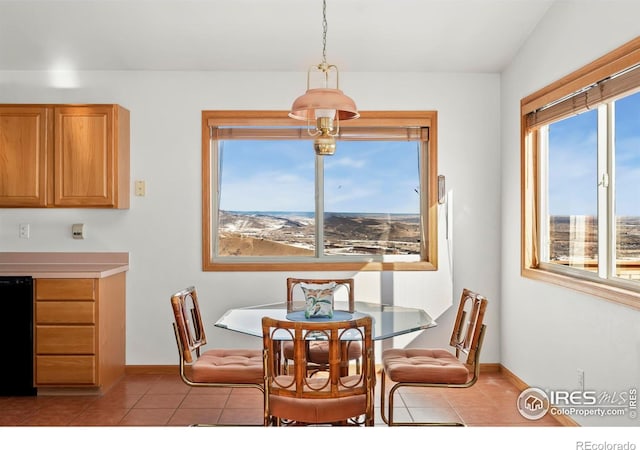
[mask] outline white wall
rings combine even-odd
[[[201,271],[201,111],[219,109],[286,109],[305,87],[306,73],[166,72],[84,72],[78,74],[79,87],[68,89],[53,88],[46,72],[0,72],[0,103],[119,103],[131,111],[131,180],[146,179],[147,196],[131,198],[131,209],[122,211],[75,209],[0,209],[0,251],[129,251],[130,255],[127,290],[127,364],[177,364],[177,353],[172,332],[169,295],[193,283],[198,287],[204,317],[209,324],[208,338],[220,347],[261,346],[260,340],[213,327],[212,323],[230,307],[284,300],[286,273],[205,273]],[[497,74],[343,73],[340,86],[357,101],[360,110],[438,110],[439,156],[438,173],[447,175],[447,186],[454,198],[453,225],[454,236],[453,289],[456,299],[464,286],[479,291],[491,299],[487,319],[489,327],[482,361],[499,362],[499,267],[500,263],[499,180],[499,110],[500,80]],[[430,309],[429,298],[451,295],[447,262],[441,258],[440,273],[398,273],[393,284],[396,304],[417,305]],[[453,315],[449,312],[439,319],[441,325],[420,335],[415,334],[396,341],[397,345],[429,343],[447,345]],[[381,283],[379,273],[356,274],[356,292],[375,301],[380,297]],[[70,224],[79,222],[87,224],[87,238],[81,241],[70,238]],[[18,223],[31,223],[31,240],[18,239]],[[444,244],[438,251],[443,258],[448,250]]]
[[[520,146],[519,104],[520,99],[581,67],[636,37],[640,30],[637,19],[640,15],[640,1],[560,1],[553,5],[502,77],[502,289],[501,332],[502,364],[530,385],[548,389],[577,389],[577,369],[585,370],[585,388],[611,392],[640,386],[640,311],[549,284],[525,279],[520,276]],[[639,425],[627,416],[615,419],[573,417],[582,425]]]

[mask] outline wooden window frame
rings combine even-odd
[[[428,151],[426,163],[427,169],[423,174],[421,182],[428,195],[421,197],[424,235],[427,239],[427,244],[423,245],[419,261],[409,262],[363,261],[326,262],[322,261],[286,262],[277,262],[266,260],[262,262],[216,262],[212,251],[212,224],[211,145],[210,127],[215,126],[245,125],[300,126],[300,121],[288,118],[287,111],[202,111],[202,271],[432,271],[437,270],[437,208],[438,204],[437,149],[437,111],[362,111],[359,119],[340,123],[341,129],[357,130],[357,127],[388,126],[402,127],[419,126],[429,128]]]
[[[541,124],[532,125],[530,116],[545,107],[568,97],[613,75],[640,64],[640,36],[576,71],[526,97],[521,100],[521,276],[558,285],[640,310],[640,283],[637,290],[609,279],[589,279],[576,275],[547,270],[540,260],[539,237],[539,204],[540,182],[539,177],[540,165],[536,130]]]

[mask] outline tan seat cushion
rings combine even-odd
[[[204,352],[191,366],[191,379],[195,382],[240,383],[254,383],[263,384],[264,380],[263,375],[263,358],[261,350],[238,349],[214,349]]]
[[[310,363],[321,364],[328,364],[328,342],[324,341],[311,341],[309,344],[308,358]],[[358,359],[362,354],[362,350],[361,343],[357,341],[348,342],[348,359],[351,360]],[[283,354],[286,359],[293,360],[293,342],[289,341],[283,344]]]
[[[366,391],[361,394],[342,397],[326,398],[301,398],[273,395],[269,395],[270,414],[280,418],[309,423],[327,423],[341,421],[364,414],[366,410]],[[317,377],[306,378],[308,384],[314,388],[312,389],[305,387],[304,391],[308,392],[319,389],[324,392],[328,392],[329,387],[322,388],[327,382],[327,378]],[[341,377],[342,383],[347,386],[364,389],[362,381],[359,375]],[[295,382],[292,376],[282,375],[275,378],[276,385],[285,386],[292,386],[290,390],[295,391]],[[339,390],[345,392],[350,389],[340,385]]]
[[[361,395],[341,398],[321,399],[301,399],[290,397],[270,396],[270,407],[271,415],[276,417],[308,423],[328,423],[340,421],[353,417],[357,417],[365,413],[366,409],[366,394]]]
[[[294,346],[292,341],[287,341],[282,344],[282,351],[285,358],[291,360],[293,359]]]
[[[465,384],[469,378],[469,371],[466,366],[447,350],[443,349],[428,349],[408,348],[406,349],[388,349],[383,352],[382,359],[384,370],[391,380],[395,382],[440,383],[453,384]]]
[[[320,364],[328,364],[328,342],[316,341],[309,344],[309,362]],[[362,350],[361,343],[356,341],[349,342],[346,342],[347,348],[348,359],[351,360],[357,359],[362,356]]]

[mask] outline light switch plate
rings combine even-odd
[[[135,195],[138,196],[145,196],[146,192],[146,188],[145,181],[143,180],[136,180],[135,183]]]
[[[29,239],[30,237],[30,224],[19,224],[19,237],[23,239]]]

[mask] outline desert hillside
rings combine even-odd
[[[313,255],[314,251],[310,249],[288,245],[262,238],[256,238],[243,236],[239,234],[223,234],[219,241],[219,252],[220,256],[281,256],[285,255],[300,256]]]
[[[254,213],[222,212],[220,216],[220,256],[284,256],[313,255],[315,242],[315,222],[309,213]],[[363,255],[382,254],[420,254],[420,232],[418,215],[344,214],[333,213],[326,216],[324,224],[325,251],[329,254],[359,254]]]

